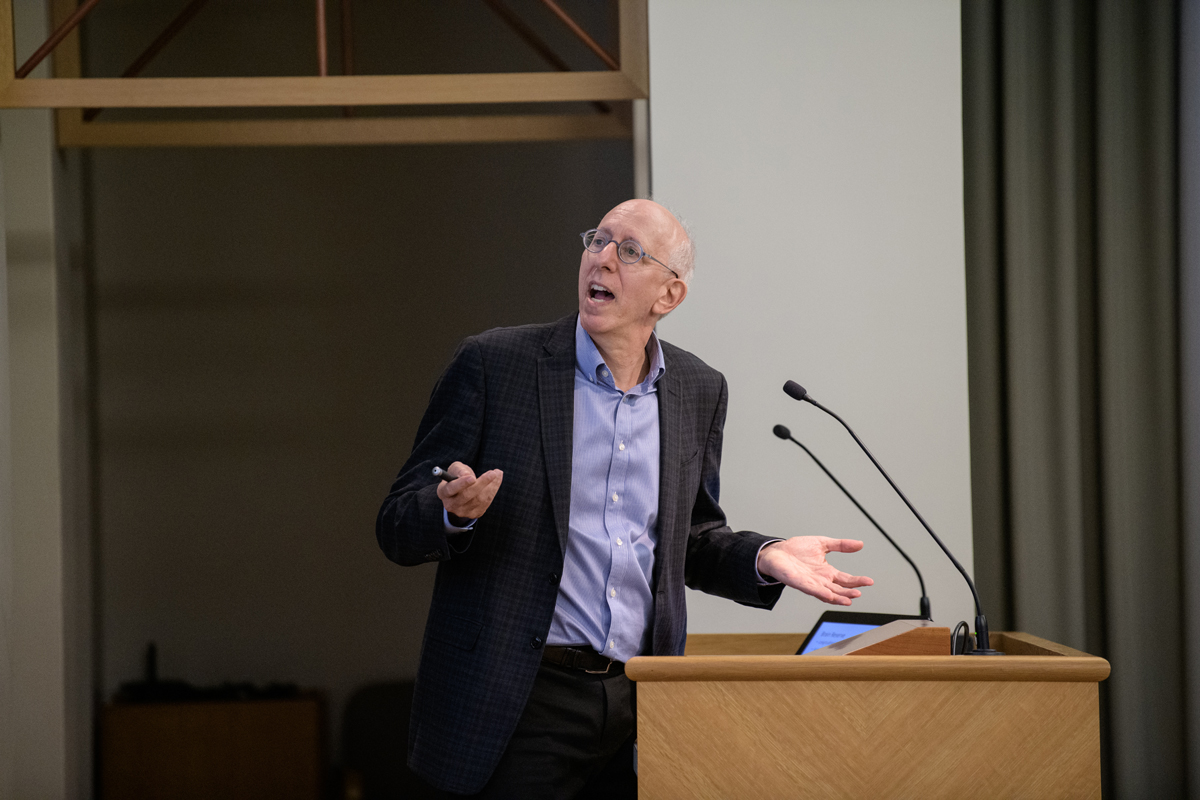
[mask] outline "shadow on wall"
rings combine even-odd
[[[439,146],[92,150],[87,156],[86,214],[90,254],[97,481],[96,608],[99,694],[110,699],[121,683],[141,677],[145,642],[158,642],[162,674],[200,686],[285,683],[322,691],[335,722],[352,691],[414,676],[436,567],[401,568],[387,561],[374,542],[374,515],[409,450],[430,390],[462,337],[491,327],[553,320],[574,310],[580,233],[633,191],[632,152],[628,141]],[[424,4],[355,0],[356,66],[359,74],[526,71],[550,68],[484,4],[469,0]],[[316,67],[311,9],[276,0],[252,4],[213,0],[150,66],[145,76],[312,74]],[[83,26],[85,71],[92,76],[116,76],[177,10],[140,0],[99,7]],[[536,1],[515,0],[513,6],[541,29],[548,42],[577,69],[595,69],[595,58]],[[616,46],[611,5],[566,0],[563,5],[605,44]],[[337,110],[216,109],[207,116],[328,114]],[[193,111],[109,110],[105,120],[197,114]],[[477,113],[457,109],[362,109],[360,113]],[[340,725],[331,724],[329,754],[341,753]],[[567,111],[554,103],[522,112]]]
[[[414,685],[412,681],[378,684],[365,687],[355,692],[347,702],[343,720],[342,736],[343,788],[345,800],[380,800],[402,797],[414,800],[435,799],[443,796],[408,769],[407,762],[408,729]]]
[[[630,146],[621,142],[395,148],[100,151],[93,154],[91,188],[99,490],[99,602],[104,697],[140,673],[145,641],[159,642],[162,674],[202,685],[285,682],[327,691],[333,720],[354,688],[414,676],[435,567],[401,568],[387,561],[374,542],[374,515],[409,450],[429,393],[460,338],[490,327],[552,320],[574,310],[579,234],[632,191]]]

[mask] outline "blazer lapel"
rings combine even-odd
[[[573,437],[575,353],[574,342],[575,316],[559,321],[544,345],[546,355],[538,360],[538,387],[543,453],[555,524],[561,551],[565,556],[569,523]]]
[[[655,567],[656,586],[662,587],[657,575],[672,565],[663,563],[675,557],[676,548],[675,542],[670,541],[672,532],[676,529],[678,512],[680,448],[682,417],[682,404],[676,376],[668,363],[662,378],[658,384],[656,395],[658,399],[660,439],[659,497],[657,523],[658,540]]]

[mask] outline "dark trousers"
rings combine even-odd
[[[526,708],[492,778],[478,797],[490,800],[513,798],[530,799],[605,798],[609,800],[637,800],[637,780],[633,768],[633,745],[635,737],[635,685],[622,673],[607,675],[594,674],[542,662]]]

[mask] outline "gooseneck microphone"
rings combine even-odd
[[[932,620],[930,600],[927,595],[922,575],[914,562],[897,543],[879,524],[809,448],[792,436],[788,428],[782,425],[775,425],[773,429],[774,435],[781,439],[791,441],[802,449],[833,482],[909,564],[913,569],[920,585],[921,595],[919,602],[920,615],[922,619]]]
[[[835,419],[847,430],[858,445],[897,494],[966,580],[973,597],[976,615],[977,648],[970,653],[974,655],[1004,655],[990,648],[988,627],[975,585],[967,572],[900,489],[853,430],[841,417],[812,398],[803,387],[794,381],[788,380],[782,389],[793,399],[810,403]]]

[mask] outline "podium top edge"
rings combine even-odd
[[[643,682],[662,681],[927,681],[1097,682],[1105,680],[1111,674],[1108,660],[1092,656],[852,656],[710,655],[706,656],[685,656],[635,657],[627,663],[625,672],[630,679]]]

